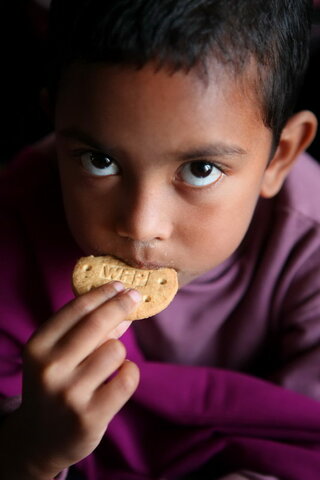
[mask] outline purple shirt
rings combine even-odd
[[[320,167],[304,154],[300,159],[279,195],[274,200],[260,200],[248,232],[240,247],[231,258],[179,291],[173,303],[152,321],[144,320],[133,324],[139,344],[148,359],[190,365],[214,366],[244,372],[268,379],[287,387],[320,400]]]
[[[154,480],[158,478],[177,479],[193,471],[198,472],[195,478],[215,479],[230,472],[251,471],[285,480],[319,480],[320,462],[320,302],[320,213],[319,204],[320,168],[308,156],[302,155],[280,194],[273,199],[260,201],[246,237],[234,255],[221,265],[180,290],[172,304],[158,316],[135,323],[122,338],[127,347],[128,357],[140,365],[141,382],[134,396],[113,420],[98,448],[77,466],[87,480]],[[54,312],[73,297],[70,282],[73,265],[82,254],[69,233],[64,216],[55,165],[40,150],[28,149],[0,179],[1,214],[0,359],[0,397],[6,399],[21,395],[21,350],[34,330]],[[267,478],[248,473],[245,478]]]

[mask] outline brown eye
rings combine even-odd
[[[211,173],[214,167],[213,165],[208,163],[202,162],[192,162],[190,166],[190,170],[191,174],[198,178],[204,178],[208,177]]]
[[[119,174],[120,170],[117,164],[113,159],[106,155],[101,153],[93,152],[86,152],[81,155],[80,159],[83,166],[87,172],[93,175],[98,176],[106,176],[115,175]]]
[[[183,165],[180,170],[180,176],[183,181],[193,186],[199,187],[208,185],[212,184],[216,182],[220,179],[223,174],[221,170],[212,163],[204,161],[196,161],[192,162],[189,162]]]

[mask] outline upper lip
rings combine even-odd
[[[165,263],[154,262],[148,261],[134,257],[127,257],[123,255],[113,255],[114,257],[130,266],[131,267],[139,269],[152,270],[156,270],[162,268],[172,268],[174,267],[169,267],[168,263],[164,264]]]
[[[153,270],[154,270],[166,267],[165,266],[161,264],[152,262],[145,261],[137,259],[131,259],[133,258],[127,259],[126,258],[121,261],[123,261],[130,266],[134,268],[140,269]]]

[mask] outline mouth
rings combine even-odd
[[[168,261],[167,263],[162,263],[146,261],[138,258],[122,256],[123,255],[111,255],[115,258],[133,268],[144,270],[158,270],[162,268],[172,268],[176,270],[173,265],[168,265]],[[110,255],[109,252],[108,254],[104,254],[106,255]]]
[[[158,270],[162,268],[174,268],[167,265],[159,263],[144,261],[139,259],[129,258],[125,258],[121,261],[123,261],[128,265],[134,268],[145,270]]]

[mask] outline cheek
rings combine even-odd
[[[222,250],[230,244],[237,242],[237,238],[243,235],[246,229],[248,223],[243,215],[236,214],[232,209],[219,207],[208,211],[204,211],[200,213],[190,222],[188,230],[187,238],[192,239],[194,244],[201,244],[206,247],[205,250],[215,249]]]
[[[223,201],[218,201],[210,206],[202,206],[197,209],[191,214],[184,216],[189,219],[184,228],[184,242],[188,243],[190,248],[194,253],[194,257],[201,261],[202,265],[212,260],[210,267],[216,266],[223,261],[235,251],[241,242],[247,231],[253,214],[258,196],[255,191],[250,194],[233,192],[231,196],[225,196]]]
[[[103,212],[101,208],[98,208],[95,201],[87,190],[78,185],[73,182],[69,182],[64,179],[62,183],[63,198],[64,202],[66,216],[69,227],[74,238],[80,247],[85,252],[90,252],[97,241],[99,228],[98,227],[101,223],[103,217],[106,222],[107,209]]]
[[[79,170],[61,150],[59,160],[60,177],[65,211],[70,230],[79,246],[86,251],[91,250],[96,243],[98,238],[102,223],[106,225],[110,220],[107,215],[112,211],[112,206],[110,203],[113,197],[105,193],[102,194],[99,189],[93,187],[82,175]]]

